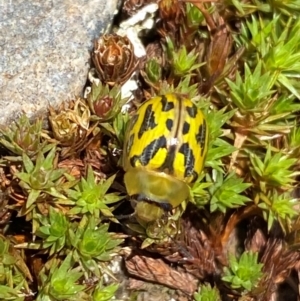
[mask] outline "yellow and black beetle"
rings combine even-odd
[[[195,181],[202,170],[207,151],[208,135],[207,123],[203,114],[192,101],[188,99],[175,94],[167,94],[151,98],[142,104],[129,122],[126,132],[123,154],[123,167],[125,171],[124,181],[129,196],[139,201],[155,202],[161,205],[162,207],[171,209],[176,207],[189,198],[190,195],[189,184]]]

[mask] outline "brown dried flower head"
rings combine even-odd
[[[94,50],[92,56],[93,61],[95,65],[97,73],[100,79],[104,82],[112,86],[116,84],[116,83],[121,85],[127,81],[135,70],[137,66],[138,61],[134,53],[133,45],[127,37],[122,37],[116,34],[106,34],[99,38],[94,44]]]
[[[60,142],[64,146],[68,146],[73,145],[76,141],[80,141],[84,138],[89,127],[90,117],[90,112],[88,108],[80,98],[76,102],[71,104],[71,108],[65,109],[61,107],[56,111],[51,106],[49,109],[50,114],[49,119],[52,128],[53,134],[55,139]]]
[[[162,28],[158,31],[163,35],[161,36],[167,36],[165,35],[172,36],[177,32],[180,26],[179,26],[183,21],[184,9],[183,2],[179,0],[162,0],[158,2],[159,8],[159,15],[161,20],[163,20],[162,24]]]

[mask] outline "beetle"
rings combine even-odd
[[[208,129],[206,120],[201,110],[188,98],[172,93],[151,98],[143,103],[132,117],[126,130],[123,154],[123,166],[125,173],[124,178],[125,186],[129,196],[137,201],[153,202],[159,205],[166,210],[170,210],[176,207],[189,198],[190,194],[189,184],[193,183],[197,179],[203,168],[207,151],[208,139]]]

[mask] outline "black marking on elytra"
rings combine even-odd
[[[187,112],[188,114],[191,118],[195,118],[198,112],[198,109],[194,103],[192,107],[186,107]]]
[[[146,109],[144,119],[141,125],[140,129],[138,133],[138,138],[140,139],[144,133],[146,131],[154,128],[158,125],[155,122],[155,115],[152,109],[152,104],[149,104]]]
[[[139,159],[139,156],[135,155],[132,157],[131,157],[129,161],[130,161],[130,165],[133,167],[137,166],[136,165],[136,163]]]
[[[170,132],[173,126],[173,120],[171,119],[167,119],[166,124],[166,125],[167,128]]]
[[[193,177],[191,182],[195,182],[196,181],[198,177],[198,174],[194,169],[193,173]]]
[[[134,138],[134,134],[131,134],[131,135],[128,140],[127,142],[126,151],[127,149],[127,153],[128,155],[133,144]]]
[[[159,171],[168,173],[168,174],[172,175],[174,172],[174,166],[173,166],[176,153],[176,145],[172,145],[170,146],[169,146],[167,154],[165,159],[163,163],[159,168]]]
[[[163,112],[167,112],[173,109],[174,107],[174,102],[169,102],[166,96],[164,94],[162,97],[161,95],[162,110]]]
[[[190,128],[190,124],[189,123],[185,121],[183,125],[182,134],[185,135],[189,133]]]
[[[191,177],[189,176],[193,175],[195,162],[195,158],[192,149],[190,148],[188,143],[183,143],[178,151],[184,155],[184,160],[185,172],[184,176],[187,177]]]
[[[154,156],[155,156],[159,149],[164,148],[166,148],[167,141],[165,137],[163,136],[160,137],[154,140],[150,143],[144,148],[142,154],[139,156],[135,156],[131,158],[136,161],[138,159],[140,162],[142,166],[146,166]]]
[[[201,146],[201,156],[203,156],[205,147],[206,139],[206,135],[207,127],[206,122],[204,119],[203,122],[199,127],[198,133],[196,135],[196,139],[197,143]]]

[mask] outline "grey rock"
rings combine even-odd
[[[71,99],[82,94],[90,64],[90,52],[93,46],[93,40],[99,37],[111,23],[119,0],[7,0],[0,0],[0,120],[1,125],[15,119],[24,111],[30,117],[45,113],[49,104],[56,106],[63,101]]]

